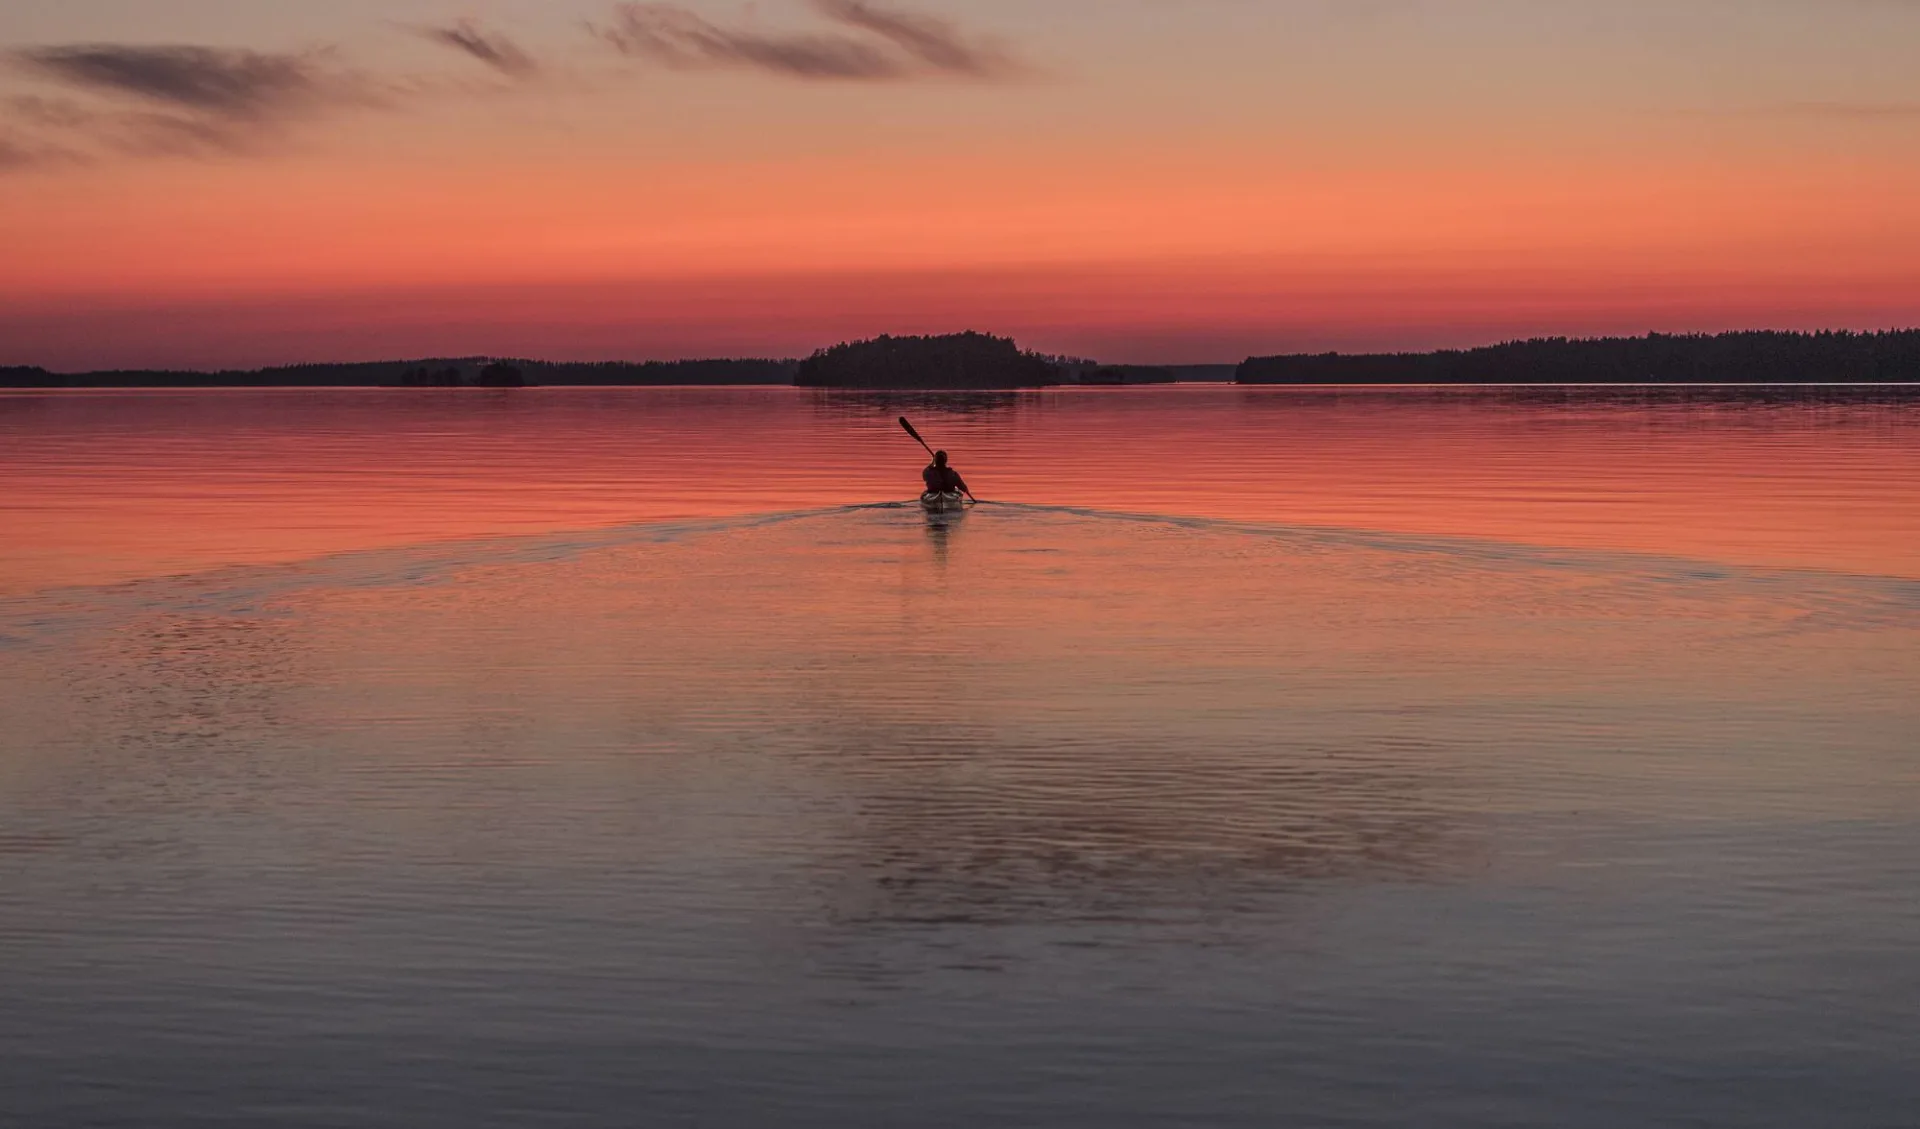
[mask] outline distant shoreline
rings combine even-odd
[[[1920,329],[1874,333],[1753,331],[1710,335],[1651,335],[1636,338],[1534,339],[1472,349],[1392,354],[1295,354],[1253,357],[1237,365],[1117,365],[1015,351],[1012,341],[970,333],[939,338],[883,338],[820,351],[808,360],[746,359],[581,363],[475,357],[292,366],[219,372],[127,369],[62,374],[37,367],[0,367],[0,389],[36,390],[145,389],[643,387],[784,387],[905,392],[1206,384],[1340,388],[1821,387],[1896,387],[1920,385]],[[958,372],[937,372],[943,362]]]
[[[961,389],[910,387],[866,388],[807,388],[790,384],[758,383],[580,385],[576,384],[531,385],[508,389],[438,389],[366,384],[258,384],[228,383],[32,385],[0,383],[0,396],[11,393],[372,392],[407,393],[434,392],[457,395],[463,392],[600,391],[741,391],[788,390],[859,396],[919,395],[940,396],[1014,396],[1033,393],[1090,391],[1120,392],[1175,388],[1258,389],[1285,392],[1392,391],[1527,392],[1635,391],[1708,392],[1910,392],[1920,398],[1920,381],[1869,380],[1865,381],[1573,382],[1487,382],[1401,383],[1354,381],[1339,383],[1244,383],[1229,381],[1183,381],[1125,385],[1067,384],[998,389]]]
[[[1303,354],[1250,358],[1238,368],[1238,383],[1253,385],[1292,385],[1679,386],[1894,385],[1920,382],[1920,329],[1874,333],[1749,331],[1710,335],[1651,335],[1636,338],[1534,339],[1478,348],[1414,354]]]
[[[791,385],[799,361],[755,359],[582,363],[483,357],[463,357],[331,364],[306,364],[256,369],[213,371],[140,369],[120,369],[60,374],[36,367],[0,368],[0,388],[86,389],[277,388],[507,388],[534,385],[594,387],[649,386]]]

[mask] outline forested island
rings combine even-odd
[[[1871,333],[1738,332],[1715,335],[1652,335],[1637,338],[1537,339],[1467,350],[1411,354],[1322,354],[1251,358],[1238,367],[1238,383],[1316,385],[1468,384],[1903,383],[1920,382],[1920,329]]]
[[[817,352],[800,364],[793,383],[803,387],[863,389],[1009,389],[1058,385],[1067,380],[1063,366],[1054,359],[1020,349],[1014,340],[973,332],[939,336],[883,337],[839,344]]]

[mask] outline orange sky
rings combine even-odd
[[[1520,334],[1820,326],[1884,327],[1920,323],[1920,85],[1907,81],[1900,48],[1920,45],[1920,10],[1869,4],[1654,5],[1472,0],[1382,5],[1367,19],[1332,4],[987,3],[941,11],[853,3],[645,6],[489,4],[476,14],[429,3],[286,5],[235,23],[190,0],[169,27],[127,3],[0,15],[0,363],[226,365],[441,353],[643,358],[739,352],[795,355],[852,333],[973,328],[1018,333],[1026,345],[1120,360],[1232,361],[1253,352],[1462,344]],[[658,31],[690,22],[735,54],[696,56]],[[873,30],[903,19],[940,49]]]

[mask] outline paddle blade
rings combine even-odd
[[[906,417],[900,417],[899,422],[903,429],[917,442],[931,452],[931,448],[921,436]]]

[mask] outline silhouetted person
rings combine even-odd
[[[923,478],[928,493],[962,493],[971,496],[970,491],[961,476],[948,463],[948,454],[944,450],[935,453],[934,463],[923,470]]]

